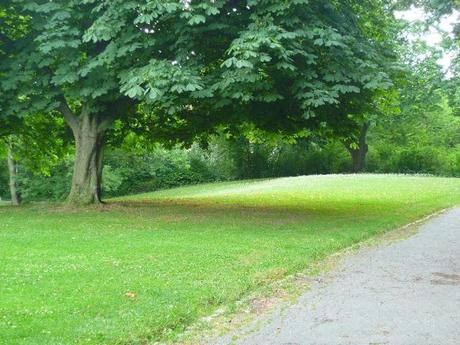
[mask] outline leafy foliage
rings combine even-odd
[[[421,51],[408,53],[401,51],[400,36],[401,25],[393,16],[394,3],[385,0],[361,1],[330,0],[321,2],[304,0],[288,1],[259,0],[173,1],[121,0],[51,1],[10,0],[0,4],[0,55],[2,133],[8,133],[20,123],[29,122],[17,150],[25,170],[43,175],[49,174],[61,156],[69,160],[68,135],[57,118],[59,112],[72,129],[77,144],[76,161],[80,160],[78,144],[85,138],[97,135],[97,150],[101,150],[103,139],[112,149],[104,164],[105,190],[108,196],[210,180],[345,171],[349,168],[336,142],[337,138],[349,147],[355,145],[363,123],[382,124],[376,131],[376,147],[387,146],[390,139],[384,137],[383,125],[392,130],[392,135],[409,135],[423,112],[431,120],[436,114],[450,112],[444,105],[446,97],[455,113],[456,82],[443,85],[442,77],[435,68],[435,55],[423,66],[413,61]],[[172,147],[176,144],[204,143],[216,132],[223,132],[230,141],[215,138],[208,150],[198,149],[165,151],[151,142],[160,141]],[[63,162],[54,170],[63,179],[54,198],[62,198],[62,190],[68,190],[68,163]],[[85,133],[84,118],[96,119],[95,134]],[[137,152],[132,157],[113,149],[119,145]],[[417,71],[413,73],[401,72],[400,61]],[[39,153],[27,156],[21,146]],[[449,133],[450,146],[456,146],[454,135]],[[31,175],[23,180],[31,183],[36,178]],[[454,2],[439,12],[452,10]],[[48,193],[30,193],[34,198]],[[396,125],[397,118],[408,126]],[[399,171],[399,162],[390,169]],[[422,145],[435,145],[420,139]],[[381,161],[374,169],[383,169]],[[423,5],[434,7],[434,1]],[[49,138],[56,141],[55,149]],[[414,171],[423,170],[420,165]]]
[[[395,57],[392,53],[392,45],[387,43],[394,33],[387,32],[393,23],[392,14],[379,3],[372,6],[355,4],[352,8],[348,2],[333,2],[311,3],[306,1],[286,2],[264,1],[230,2],[230,8],[222,8],[218,15],[208,18],[200,33],[210,35],[209,30],[214,30],[216,21],[220,20],[225,23],[225,31],[219,33],[220,44],[207,42],[198,49],[188,46],[183,52],[179,51],[167,62],[154,58],[145,66],[132,69],[123,79],[123,91],[145,103],[143,127],[148,129],[153,137],[184,140],[207,129],[212,131],[215,125],[224,125],[229,132],[241,132],[240,124],[250,122],[267,131],[279,133],[298,133],[309,129],[322,131],[327,127],[332,135],[349,135],[354,128],[354,120],[349,114],[360,114],[371,106],[376,93],[386,90],[392,85],[390,75]],[[209,46],[223,48],[218,53],[209,51]],[[208,67],[195,67],[200,62]],[[196,10],[191,3],[189,12]],[[216,6],[224,5],[217,1]],[[209,57],[217,58],[212,62]],[[148,29],[156,32],[154,27]]]
[[[353,125],[348,114],[362,112],[376,92],[390,87],[388,49],[382,38],[387,27],[375,25],[375,19],[386,11],[378,1],[373,7],[343,0],[315,2],[303,0],[281,2],[269,0],[228,1],[218,0],[210,2],[126,0],[47,1],[12,0],[1,3],[0,14],[11,14],[8,20],[2,19],[2,37],[6,42],[1,45],[0,90],[4,96],[0,101],[0,114],[19,117],[30,114],[61,112],[74,133],[77,149],[72,198],[91,201],[95,198],[75,195],[84,190],[88,193],[95,189],[88,181],[94,178],[100,185],[100,172],[84,181],[85,171],[99,170],[97,161],[82,165],[94,145],[98,153],[102,147],[102,135],[115,119],[139,119],[154,137],[168,136],[171,140],[193,138],[222,124],[232,131],[243,123],[252,123],[265,130],[292,133],[328,127],[345,132]],[[86,144],[90,137],[96,137],[95,143]]]

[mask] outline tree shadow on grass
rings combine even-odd
[[[196,219],[206,218],[211,219],[233,219],[238,222],[243,220],[286,224],[304,222],[315,219],[327,219],[334,220],[347,219],[364,220],[401,212],[410,205],[402,202],[372,200],[343,203],[334,203],[322,202],[297,204],[279,204],[259,205],[249,202],[236,203],[230,204],[220,200],[172,199],[166,200],[148,200],[110,201],[104,206],[105,210],[113,210],[130,213],[138,213],[151,216],[160,215],[175,215],[179,218]]]

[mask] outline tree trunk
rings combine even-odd
[[[21,199],[20,194],[18,190],[17,179],[18,168],[17,163],[13,157],[11,147],[10,145],[8,152],[7,157],[9,173],[9,185],[11,197],[11,201],[13,205],[17,206],[21,204]]]
[[[367,149],[363,149],[359,148],[361,149],[350,149],[350,153],[352,158],[352,169],[353,173],[357,173],[362,172],[365,170],[365,158],[367,151]]]
[[[365,171],[365,164],[366,156],[368,152],[368,146],[366,142],[366,138],[368,130],[370,126],[370,122],[365,122],[361,127],[359,139],[357,143],[357,147],[352,147],[349,145],[347,145],[347,149],[351,155],[352,161],[352,169],[353,173],[357,173]]]
[[[101,203],[101,185],[102,179],[104,135],[105,130],[101,128],[101,122],[98,117],[88,114],[82,114],[78,119],[78,124],[72,128],[74,133],[76,149],[74,168],[71,191],[67,200],[73,204],[84,205]]]
[[[79,205],[85,205],[101,203],[101,192],[103,161],[104,135],[106,130],[114,120],[116,118],[111,114],[107,115],[91,114],[91,105],[88,103],[83,104],[80,114],[77,116],[69,106],[64,96],[62,95],[58,98],[60,102],[59,109],[63,116],[67,124],[71,127],[75,140],[75,159],[71,190],[68,199],[68,203]]]

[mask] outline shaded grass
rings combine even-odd
[[[212,313],[217,307],[230,304],[262,286],[307,267],[312,263],[348,246],[436,211],[460,203],[460,179],[385,175],[340,176],[320,176],[237,182],[193,186],[116,199],[101,208],[70,210],[59,207],[32,206],[16,209],[7,206],[0,208],[0,344],[143,344],[160,340],[174,340],[185,328],[202,316]]]

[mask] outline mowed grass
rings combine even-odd
[[[173,340],[188,326],[222,306],[227,306],[271,282],[306,268],[314,262],[332,253],[375,235],[413,221],[437,210],[460,203],[460,179],[387,175],[344,175],[303,177],[211,184],[174,189],[113,200],[105,207],[71,211],[54,206],[0,207],[0,344],[44,345],[49,344],[148,344],[156,341]]]

